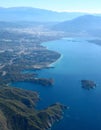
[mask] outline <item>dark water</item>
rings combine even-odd
[[[61,53],[62,55],[61,59],[52,66],[56,67],[52,69],[46,69],[36,72],[40,75],[38,76],[46,77],[50,77],[54,78],[55,82],[54,86],[52,87],[44,87],[39,85],[35,85],[31,83],[21,82],[23,83],[15,83],[13,84],[14,86],[30,90],[34,90],[38,92],[39,92],[41,99],[42,99],[38,106],[39,109],[43,108],[51,104],[56,102],[60,102],[71,107],[70,108],[65,114],[63,120],[53,126],[52,130],[101,130],[101,46],[95,45],[97,44],[88,43],[86,39],[74,38],[68,38],[66,39],[61,39],[61,40],[44,43],[44,46],[47,46],[49,49],[57,51]],[[93,80],[97,83],[97,87],[94,89],[89,91],[82,88],[80,82],[81,79],[86,79]]]

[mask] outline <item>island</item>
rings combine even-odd
[[[54,103],[56,104],[51,105],[48,107],[41,110],[37,110],[35,106],[36,106],[36,103],[40,100],[39,97],[38,93],[26,90],[20,89],[15,88],[11,87],[4,86],[0,86],[0,130],[45,130],[51,128],[53,124],[61,119],[63,115],[63,111],[67,109],[68,109],[68,107],[59,103]]]
[[[83,88],[88,90],[93,89],[96,87],[96,83],[94,81],[90,80],[81,80],[82,89]]]

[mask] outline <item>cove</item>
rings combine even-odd
[[[52,127],[52,130],[101,130],[101,99],[100,101],[101,95],[101,47],[95,44],[91,43],[88,42],[86,38],[65,38],[67,39],[62,39],[54,41],[43,43],[44,47],[45,45],[49,50],[53,50],[58,52],[61,53],[61,57],[58,61],[53,64],[54,68],[46,69],[41,70],[37,71],[40,77],[52,77],[55,81],[54,85],[51,87],[44,87],[40,85],[36,85],[31,83],[25,82],[17,82],[12,85],[21,88],[36,91],[40,94],[41,101],[38,106],[39,109],[46,107],[56,102],[60,102],[70,107],[70,108],[66,113],[63,119],[58,123]],[[86,79],[93,80],[96,82],[97,86],[95,89],[89,91],[82,88],[80,82],[82,79]]]

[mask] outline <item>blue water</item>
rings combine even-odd
[[[44,87],[40,85],[36,85],[31,83],[21,82],[14,83],[13,86],[30,90],[37,91],[40,95],[41,100],[38,105],[38,109],[41,109],[51,104],[56,102],[60,102],[70,107],[70,108],[65,114],[63,120],[56,124],[52,127],[52,130],[101,130],[101,46],[87,42],[87,39],[81,38],[66,38],[68,39],[63,39],[55,41],[48,42],[42,44],[51,50],[54,50],[58,52],[62,55],[61,59],[59,60],[54,64],[53,65],[55,68],[41,70],[36,72],[38,73],[40,77],[50,77],[54,78],[55,81],[54,86],[50,87]],[[80,82],[83,79],[94,80],[98,86],[94,89],[89,91],[82,88]]]

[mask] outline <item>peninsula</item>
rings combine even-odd
[[[63,111],[67,109],[67,107],[59,103],[56,103],[52,105],[47,108],[45,108],[42,110],[36,110],[35,108],[36,104],[39,100],[39,95],[35,92],[25,90],[9,87],[4,86],[0,86],[0,130],[45,130],[51,128],[54,123],[61,119],[63,115]]]
[[[0,84],[8,84],[13,82],[22,81],[26,81],[35,83],[40,84],[46,86],[53,85],[53,79],[51,80],[45,77],[40,77],[40,75],[37,75],[36,71],[35,70],[46,68],[50,68],[49,65],[59,59],[61,55],[57,52],[50,50],[49,50],[45,47],[41,45],[41,43],[57,39],[58,39],[63,36],[58,33],[60,32],[55,32],[40,30],[35,31],[35,28],[26,28],[26,26],[22,28],[22,26],[18,28],[14,27],[10,27],[10,25],[7,26],[9,27],[3,27],[0,32]],[[23,71],[27,71],[30,73],[23,73]],[[33,71],[33,74],[29,72],[30,70]]]
[[[34,84],[40,84],[44,86],[49,86],[54,84],[54,79],[52,78],[41,77],[37,73],[36,69],[37,70],[45,68],[49,68],[49,65],[57,60],[61,55],[57,52],[52,51],[41,45],[41,43],[57,39],[61,37],[61,35],[57,32],[52,32],[40,30],[40,29],[36,31],[36,28],[28,28],[20,26],[19,28],[14,26],[15,27],[11,27],[10,28],[11,24],[6,25],[8,26],[4,26],[0,28],[0,130],[46,130],[52,127],[53,124],[62,118],[63,114],[63,111],[68,108],[60,103],[56,103],[46,108],[42,108],[42,110],[38,110],[35,108],[36,104],[39,100],[39,96],[36,92],[19,89],[12,87],[8,85],[14,82],[31,82]],[[24,73],[24,71],[26,71],[29,73]],[[31,74],[30,71],[34,71]]]

